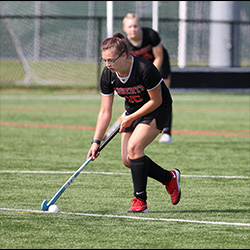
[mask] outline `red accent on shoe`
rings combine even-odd
[[[168,183],[162,184],[165,185],[167,192],[170,194],[172,203],[174,205],[178,204],[179,201],[181,196],[181,190],[179,185],[180,179],[180,171],[177,169],[173,169],[175,170],[168,171],[170,172],[172,176],[171,180]]]
[[[144,213],[148,212],[147,203],[147,202],[139,198],[138,199],[135,197],[134,196],[133,200],[130,201],[133,202],[133,203],[129,210],[127,211],[130,212],[140,212]]]

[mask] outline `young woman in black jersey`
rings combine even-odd
[[[98,147],[110,122],[112,114],[112,109],[115,90],[119,96],[125,98],[125,103],[126,115],[122,117],[120,130],[121,134],[121,151],[123,164],[131,169],[132,178],[134,187],[134,194],[133,203],[128,212],[148,212],[147,203],[147,196],[146,189],[148,176],[158,181],[164,185],[171,196],[171,200],[174,205],[179,202],[181,194],[179,183],[180,177],[180,171],[176,169],[169,171],[164,169],[158,165],[144,153],[145,148],[153,141],[162,130],[165,124],[170,117],[172,105],[172,99],[168,89],[158,71],[154,65],[144,58],[131,56],[126,40],[122,34],[116,33],[113,37],[105,39],[101,45],[102,61],[107,65],[103,70],[100,83],[101,87],[101,105],[97,120],[96,128],[92,145],[88,153],[87,158],[92,156],[92,160],[99,156]]]
[[[138,18],[135,14],[129,13],[123,18],[123,29],[126,34],[127,38],[132,50],[134,55],[142,57],[148,60],[154,64],[159,71],[167,87],[170,89],[171,81],[171,70],[169,56],[167,51],[165,47],[161,43],[161,39],[158,33],[154,30],[150,28],[146,27],[141,27],[140,22]],[[171,136],[172,118],[172,114],[167,124],[165,124],[161,138],[159,140],[160,143],[172,143],[173,141]]]

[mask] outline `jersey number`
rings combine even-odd
[[[138,96],[125,96],[126,100],[127,98],[129,103],[134,103],[134,102],[138,103],[142,101],[143,99],[139,97],[141,96],[137,95]]]

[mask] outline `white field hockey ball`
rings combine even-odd
[[[53,213],[58,213],[59,209],[57,206],[57,205],[54,204],[50,206],[48,210],[48,212]]]

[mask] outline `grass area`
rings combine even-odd
[[[95,62],[91,62],[63,61],[62,60],[58,61],[45,60],[37,62],[35,61],[28,61],[27,65],[26,73],[20,61],[12,60],[1,60],[0,63],[1,72],[0,73],[1,77],[0,81],[2,88],[11,88],[16,87],[24,88],[26,87],[31,88],[58,89],[72,88],[85,89],[96,89],[98,80],[97,77],[100,73],[98,73],[98,66],[103,69],[103,64],[99,64]]]
[[[0,219],[1,223],[0,246],[3,250],[12,248],[23,249],[45,248],[49,249],[76,248],[126,249],[207,248],[215,249],[220,248],[249,249],[250,217],[250,155],[250,125],[249,94],[196,93],[173,93],[174,104],[173,121],[173,144],[158,144],[158,137],[146,150],[146,154],[166,169],[178,168],[181,172],[182,199],[178,205],[173,206],[163,186],[152,179],[148,179],[148,201],[149,214],[127,214],[133,194],[133,188],[130,170],[122,165],[120,153],[120,135],[116,136],[107,146],[96,160],[90,163],[56,202],[60,211],[57,215],[41,211],[40,205],[44,199],[50,200],[66,181],[85,161],[95,130],[60,128],[55,126],[95,126],[100,104],[100,94],[92,92],[22,91],[0,91],[0,190]],[[116,96],[113,111],[112,124],[123,111],[124,104],[122,99]]]

